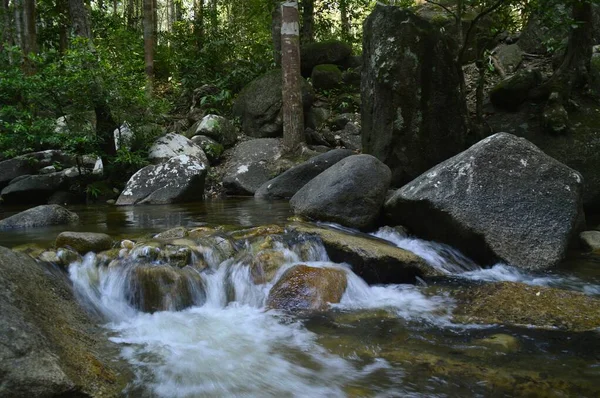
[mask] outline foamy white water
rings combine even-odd
[[[214,397],[233,396],[256,397],[342,397],[347,395],[344,386],[370,376],[387,372],[398,382],[399,373],[382,360],[364,364],[334,355],[319,345],[316,336],[300,323],[274,310],[265,310],[265,302],[271,288],[286,270],[301,262],[313,267],[332,267],[343,270],[347,275],[348,287],[338,307],[343,310],[382,308],[409,320],[432,322],[436,319],[443,319],[451,305],[450,301],[439,297],[428,298],[414,287],[386,286],[369,286],[351,271],[350,266],[330,262],[322,245],[315,244],[301,254],[283,245],[277,246],[288,262],[277,273],[271,283],[259,285],[253,284],[249,265],[230,259],[219,263],[208,261],[209,267],[200,273],[200,281],[189,280],[203,289],[202,304],[183,311],[164,311],[151,314],[139,312],[128,301],[132,270],[137,266],[133,258],[132,263],[114,267],[97,267],[94,254],[88,254],[81,263],[70,264],[70,275],[78,295],[84,303],[109,320],[108,326],[114,333],[113,341],[123,345],[122,355],[137,369],[137,381],[130,390],[160,397]],[[206,253],[205,260],[213,257]]]

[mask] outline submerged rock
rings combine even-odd
[[[0,221],[0,230],[41,227],[56,225],[62,225],[77,224],[79,221],[79,217],[74,213],[58,205],[41,205],[16,214]]]
[[[305,162],[291,168],[273,179],[266,182],[255,192],[255,197],[273,199],[281,199],[290,198],[312,179],[342,159],[354,154],[351,150],[335,149],[314,157]]]
[[[329,221],[355,228],[367,228],[373,226],[378,217],[391,181],[391,172],[387,166],[371,155],[354,155],[343,159],[324,171],[301,188],[290,200],[290,204],[296,214],[301,216],[324,221]]]
[[[131,177],[116,203],[118,205],[147,204],[165,204],[198,201],[204,198],[204,184],[208,166],[200,159],[186,155],[181,155],[172,158],[164,164],[147,166],[138,171]]]
[[[517,267],[528,269],[545,269],[557,265],[563,258],[570,242],[584,218],[582,207],[583,180],[580,174],[545,154],[527,140],[503,132],[487,138],[460,154],[438,165],[400,189],[386,202],[385,211],[390,219],[409,228],[418,236],[447,243],[459,249],[481,264],[492,264],[499,259]]]
[[[409,181],[436,164],[463,150],[465,146],[465,132],[466,106],[460,91],[461,77],[458,72],[450,38],[437,26],[403,8],[378,4],[364,23],[363,51],[364,68],[362,74],[361,93],[362,101],[362,144],[364,153],[373,155],[390,167],[392,174],[392,185],[399,186]]]
[[[301,264],[293,267],[286,271],[271,289],[266,304],[268,308],[292,311],[299,310],[326,310],[330,303],[339,303],[346,289],[347,285],[346,273],[342,269],[328,268],[317,268]]]
[[[310,234],[319,237],[325,247],[327,254],[332,261],[339,263],[346,263],[351,265],[354,272],[368,283],[373,284],[402,283],[415,283],[416,277],[423,278],[444,275],[444,273],[427,264],[423,259],[413,253],[392,245],[386,241],[368,236],[352,234],[338,230],[321,228],[306,224],[292,224],[291,228],[298,232]]]
[[[498,282],[475,287],[469,287],[452,294],[458,302],[453,314],[455,322],[466,323],[516,325],[520,326],[578,331],[594,330],[600,327],[600,299],[576,292],[547,287],[533,286],[512,282]]]
[[[110,249],[113,243],[113,239],[108,235],[103,233],[81,232],[71,232],[67,231],[59,234],[56,239],[55,245],[57,248],[68,247],[73,249],[81,254],[85,254],[90,251],[94,252],[98,252]]]
[[[202,305],[205,299],[205,294],[202,279],[197,271],[189,267],[181,269],[165,265],[142,265],[135,268],[131,274],[131,282],[132,290],[130,300],[133,305],[142,311],[150,313],[169,310],[174,311],[185,309],[193,305]]]
[[[79,397],[95,396],[118,397],[132,376],[122,362],[118,361],[118,348],[106,338],[103,332],[78,304],[63,274],[22,254],[0,247],[0,372],[2,379],[0,386],[0,396],[19,398],[40,397]]]

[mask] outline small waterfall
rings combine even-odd
[[[317,342],[317,336],[305,329],[302,323],[276,310],[266,310],[265,303],[271,289],[288,270],[298,264],[319,268],[334,268],[346,274],[347,286],[340,303],[332,306],[339,311],[380,308],[409,321],[430,322],[443,318],[453,303],[441,297],[427,297],[412,286],[369,286],[351,271],[350,265],[331,263],[320,241],[292,235],[291,239],[276,237],[267,245],[249,241],[236,247],[236,252],[226,259],[213,248],[195,247],[190,264],[180,267],[165,264],[159,248],[138,248],[107,266],[98,263],[95,254],[88,254],[82,261],[71,264],[70,275],[78,295],[84,303],[109,321],[108,326],[116,335],[111,339],[123,345],[122,355],[136,368],[138,380],[131,388],[131,394],[165,397],[227,396],[312,396],[343,397],[348,395],[343,386],[363,380],[365,384],[375,374],[396,374],[384,360],[363,364],[333,355]],[[158,310],[155,298],[147,299],[148,289],[169,299],[160,301],[163,310]],[[256,267],[269,265],[268,260],[280,265],[272,275],[267,268],[256,274]],[[190,301],[182,311],[175,295],[185,295]],[[254,261],[262,254],[266,262],[260,265]],[[143,292],[144,298],[139,300],[132,291]],[[150,274],[150,282],[140,277]]]
[[[448,274],[458,274],[462,272],[480,270],[481,267],[457,250],[447,245],[440,243],[428,241],[416,238],[410,237],[389,227],[383,227],[371,235],[390,242],[398,247],[412,252],[424,259],[432,266]]]

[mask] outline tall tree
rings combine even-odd
[[[24,30],[23,41],[23,51],[26,55],[30,53],[37,53],[37,41],[36,18],[36,5],[35,0],[24,0],[23,15]]]
[[[298,5],[297,1],[287,1],[282,3],[281,8],[282,21],[281,30],[282,52],[282,102],[283,124],[283,140],[284,146],[289,153],[298,150],[305,141],[304,136],[304,128],[303,109],[301,89],[300,59],[299,42],[299,20]]]
[[[76,36],[82,37],[88,39],[89,43],[93,47],[92,41],[92,37],[90,20],[86,6],[83,0],[69,0],[69,9],[73,31]]]
[[[204,40],[204,0],[194,0],[194,33],[196,41],[196,45],[199,50],[202,48]]]
[[[152,0],[143,0],[143,27],[144,47],[145,69],[147,80],[147,90],[149,94],[153,91],[154,68],[154,59],[155,37],[156,32],[155,27],[155,19],[156,11],[154,7],[156,1]]]
[[[271,19],[271,31],[273,46],[273,56],[275,65],[280,66],[281,64],[281,4],[279,0],[273,0],[272,12]]]
[[[302,14],[302,21],[300,37],[302,43],[309,43],[314,42],[314,0],[302,0],[301,6]]]
[[[2,20],[0,25],[2,33],[0,37],[0,52],[3,51],[5,44],[12,45],[13,43],[13,31],[11,21],[11,15],[9,3],[9,0],[0,0],[1,8],[0,12]]]
[[[341,25],[341,37],[343,41],[350,42],[350,21],[348,5],[348,0],[339,0],[339,5]]]

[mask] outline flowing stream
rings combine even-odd
[[[222,257],[217,247],[202,247],[202,256],[193,260],[205,265],[197,268],[187,266],[179,271],[184,280],[177,291],[167,293],[161,302],[167,309],[151,313],[139,311],[136,280],[139,270],[149,266],[148,253],[140,249],[117,266],[98,266],[98,257],[93,252],[69,266],[69,274],[80,302],[105,320],[108,337],[120,345],[123,358],[132,363],[137,377],[127,388],[124,395],[135,397],[423,397],[546,395],[567,396],[596,396],[600,391],[600,337],[598,332],[572,333],[492,325],[455,324],[451,319],[455,301],[442,291],[430,290],[425,281],[412,285],[369,286],[353,272],[351,265],[332,263],[318,240],[301,245],[277,243],[276,250],[284,256],[286,262],[267,283],[257,283],[252,279],[252,246],[248,241],[235,257]],[[590,295],[600,295],[600,280],[596,271],[532,274],[501,263],[485,270],[449,246],[412,238],[390,228],[383,228],[372,235],[416,254],[458,283],[480,283],[484,281],[514,281],[532,285],[551,286],[580,291]],[[347,287],[340,302],[324,312],[292,314],[270,309],[266,304],[270,290],[287,270],[297,264],[341,270],[346,275]],[[272,222],[259,209],[234,211],[226,205],[229,224],[256,225]],[[499,335],[514,338],[518,343],[518,349],[486,345],[486,341]],[[144,234],[174,226],[170,221],[160,224],[159,212],[141,219],[159,222],[144,226]],[[186,210],[174,224],[190,226],[203,225],[193,213]],[[178,295],[184,291],[192,305],[179,310]],[[284,224],[289,212],[277,206],[279,224]]]

